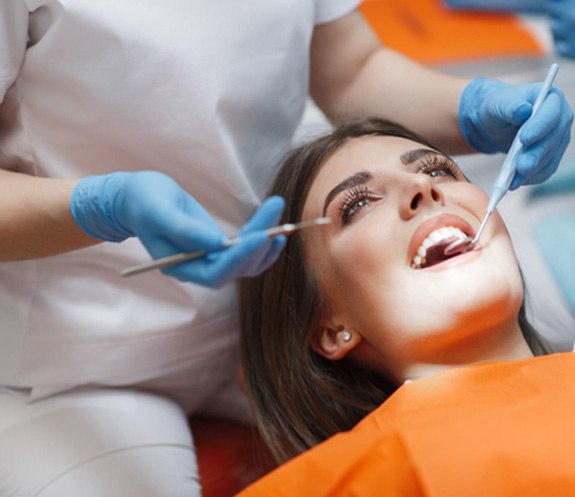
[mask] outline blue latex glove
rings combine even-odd
[[[542,83],[510,85],[500,81],[483,78],[478,78],[469,83],[462,94],[459,112],[459,118],[462,131],[467,142],[477,151],[485,153],[507,152],[520,126],[530,117],[533,106]],[[519,138],[523,146],[516,159],[516,175],[509,189],[515,189],[524,184],[540,183],[550,177],[556,170],[570,140],[570,133],[573,120],[573,113],[561,90],[554,85],[535,116],[522,128]]]
[[[557,53],[565,57],[575,58],[575,0],[547,0],[547,8],[550,18],[550,23],[551,31],[553,36],[555,49]]]
[[[546,14],[550,15],[550,26],[553,37],[556,52],[564,57],[575,58],[575,0],[442,0],[446,7],[457,10],[512,12]]]
[[[450,8],[465,10],[488,11],[494,11],[505,12],[509,11],[528,12],[544,12],[547,4],[548,0],[443,0],[445,5]]]
[[[158,172],[145,171],[133,173],[115,173],[107,175],[87,177],[79,181],[72,195],[70,206],[73,217],[80,228],[89,235],[100,240],[117,242],[137,236],[153,258],[158,258],[184,251],[210,251],[208,256],[161,270],[166,274],[183,281],[188,281],[214,288],[220,287],[236,278],[257,275],[269,267],[277,258],[285,243],[284,235],[270,241],[263,230],[277,224],[284,207],[284,200],[280,197],[271,197],[262,204],[239,233],[243,241],[233,246],[222,249],[226,236],[205,209],[170,177]]]

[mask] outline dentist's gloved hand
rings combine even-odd
[[[241,243],[222,249],[226,236],[205,209],[170,177],[158,172],[145,171],[132,173],[121,172],[105,175],[87,177],[79,181],[71,197],[70,208],[75,221],[82,230],[94,238],[107,241],[119,242],[131,237],[137,236],[153,258],[158,258],[184,251],[207,251],[211,254],[161,271],[182,281],[188,281],[214,288],[220,287],[236,278],[257,275],[269,267],[277,258],[285,243],[284,235],[270,241],[263,230],[277,224],[284,207],[284,200],[280,197],[271,197],[262,204],[240,231]]]
[[[510,85],[500,81],[483,78],[477,78],[467,85],[462,94],[459,111],[459,119],[462,131],[467,142],[476,150],[484,153],[507,152],[521,125],[530,117],[541,83]],[[523,147],[516,160],[517,173],[511,185],[512,190],[524,184],[540,183],[550,177],[555,171],[570,140],[571,127],[573,120],[573,113],[562,92],[557,86],[553,86],[536,114],[525,126],[518,135]]]
[[[444,3],[448,8],[466,10],[507,12],[511,11],[524,12],[540,12],[544,11],[547,0],[444,0]]]
[[[557,53],[565,57],[575,58],[575,0],[547,0],[547,10],[550,17],[550,23],[551,31],[553,36],[555,49]]]

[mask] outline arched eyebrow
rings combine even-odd
[[[400,156],[401,163],[407,166],[419,160],[423,157],[427,155],[438,155],[442,156],[451,161],[451,158],[440,152],[439,151],[427,148],[419,148],[421,149],[416,149],[405,152]]]
[[[354,187],[365,184],[373,179],[373,175],[367,171],[360,171],[342,181],[335,186],[327,195],[325,199],[323,211],[323,216],[325,216],[327,209],[329,205],[337,195],[341,192]]]

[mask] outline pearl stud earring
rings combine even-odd
[[[343,330],[342,333],[342,340],[347,343],[348,342],[350,342],[352,338],[352,333],[347,330]]]

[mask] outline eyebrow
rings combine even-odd
[[[400,156],[401,163],[405,165],[409,165],[427,155],[440,155],[447,158],[447,159],[451,160],[449,157],[439,151],[427,148],[419,148],[421,149],[416,149],[405,152]]]
[[[324,204],[323,212],[323,216],[325,216],[327,209],[329,205],[337,195],[341,192],[354,187],[365,184],[373,179],[373,175],[367,171],[360,171],[342,181],[335,186],[327,195]]]
[[[403,165],[407,166],[412,163],[417,161],[426,155],[432,154],[435,155],[443,155],[442,153],[437,151],[430,148],[418,148],[414,150],[409,150],[400,155],[399,159]]]

